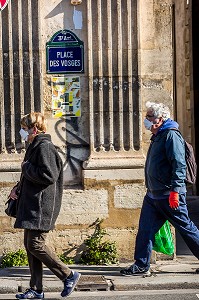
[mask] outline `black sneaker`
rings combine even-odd
[[[138,266],[134,264],[129,267],[121,270],[120,273],[121,275],[126,276],[136,276],[140,275],[149,276],[151,275],[151,272],[150,271],[145,269],[145,268],[138,267]]]
[[[44,293],[42,292],[43,293],[38,293],[32,289],[27,289],[24,293],[16,294],[16,298],[19,299],[43,299],[44,297]]]
[[[61,291],[61,296],[64,297],[66,297],[70,295],[73,291],[79,280],[81,276],[81,274],[75,271],[73,272],[73,276],[70,278],[65,279],[64,284],[64,288],[62,292]]]

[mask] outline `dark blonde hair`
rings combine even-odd
[[[30,129],[36,126],[38,133],[45,133],[46,131],[46,120],[43,114],[39,112],[32,112],[22,117],[20,124],[21,122],[21,126],[25,126],[29,128]]]

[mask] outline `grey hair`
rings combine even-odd
[[[147,111],[151,110],[150,111],[154,114],[153,115],[158,118],[162,117],[163,121],[166,121],[169,117],[170,119],[170,110],[168,106],[166,106],[162,103],[158,103],[147,101],[145,105],[146,105]]]

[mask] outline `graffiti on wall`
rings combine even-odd
[[[58,148],[58,151],[62,159],[64,166],[64,183],[69,185],[80,184],[82,181],[82,163],[88,158],[89,152],[89,144],[85,141],[83,137],[80,137],[78,121],[78,118],[66,118],[62,117],[56,122],[55,127],[55,131],[58,137],[64,145],[64,149]]]

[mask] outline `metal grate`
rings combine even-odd
[[[107,291],[108,289],[108,284],[105,279],[104,276],[99,275],[91,276],[89,276],[85,275],[81,277],[76,288],[77,291],[94,291],[98,290],[103,291]]]

